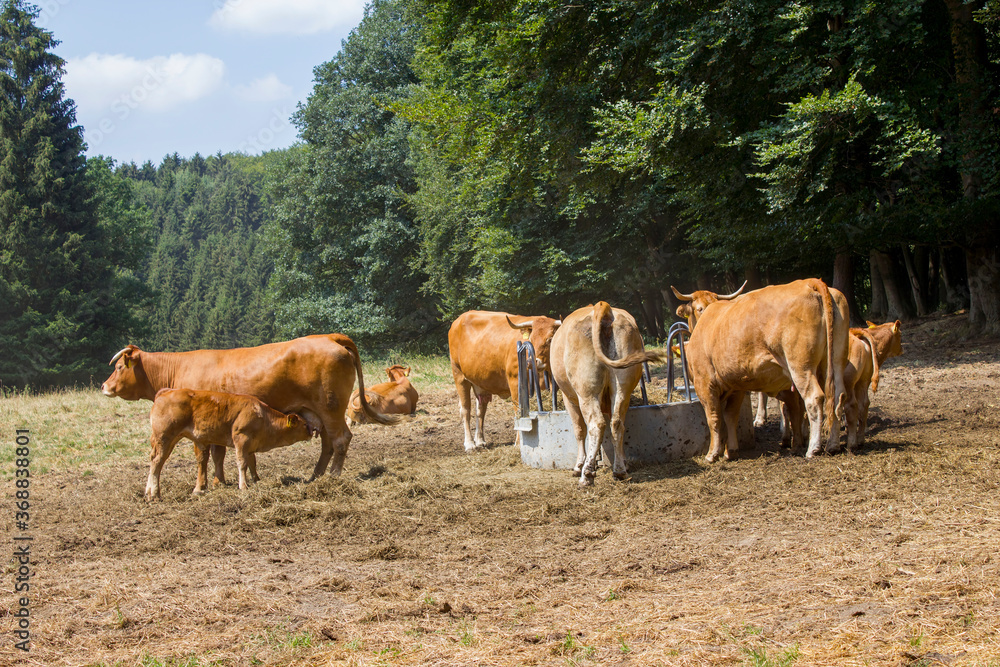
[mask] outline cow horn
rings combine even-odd
[[[129,347],[124,348],[114,355],[109,364],[114,366],[118,359],[120,359],[124,354],[130,350],[131,346],[127,346]]]
[[[510,327],[517,329],[531,329],[533,326],[533,320],[520,324],[516,324],[510,320],[509,316],[506,317]]]
[[[692,301],[694,298],[694,293],[688,294],[683,294],[678,291],[674,286],[671,286],[671,290],[672,290],[676,298],[682,301]]]
[[[740,288],[731,294],[727,295],[718,295],[718,300],[730,300],[735,298],[740,295],[743,290],[747,284],[748,281],[745,280],[743,284]]]

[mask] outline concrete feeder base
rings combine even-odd
[[[701,402],[692,402],[629,407],[625,422],[624,449],[627,464],[639,462],[658,463],[698,456],[708,452],[709,434]],[[521,458],[526,465],[537,468],[573,469],[576,463],[578,450],[569,414],[565,411],[550,412],[530,412],[529,417],[516,419],[515,428],[521,433]],[[741,411],[738,432],[741,449],[752,449],[754,445],[753,417],[748,394]],[[602,447],[604,454],[602,464],[608,466],[614,455],[609,426],[606,430]]]

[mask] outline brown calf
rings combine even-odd
[[[870,405],[869,384],[873,393],[877,390],[879,373],[879,369],[889,358],[902,355],[900,325],[898,320],[894,322],[878,325],[868,322],[868,328],[850,328],[850,344],[848,360],[844,373],[846,396],[847,447],[849,451],[863,443],[867,426],[868,410]]]
[[[271,408],[253,396],[246,395],[184,389],[162,389],[155,396],[150,418],[152,430],[151,443],[151,464],[145,492],[147,500],[160,499],[159,477],[163,466],[177,442],[184,436],[194,443],[198,467],[197,480],[193,494],[201,494],[205,490],[210,446],[214,445],[236,448],[239,473],[239,488],[245,489],[248,468],[253,481],[258,481],[255,454],[310,439],[313,431],[304,419],[296,414],[286,414]]]
[[[372,386],[366,392],[367,401],[374,410],[382,414],[414,414],[419,395],[408,378],[411,369],[397,364],[385,369],[389,381]],[[355,390],[351,396],[346,413],[348,424],[359,423],[364,424],[370,421],[365,414],[360,403],[360,390]]]

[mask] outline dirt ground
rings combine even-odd
[[[869,441],[857,455],[825,455],[811,460],[779,449],[776,412],[739,460],[708,465],[701,459],[630,468],[631,482],[616,482],[604,467],[592,489],[580,490],[570,472],[527,469],[513,446],[512,405],[494,400],[487,418],[489,448],[466,454],[453,388],[423,391],[417,416],[395,427],[356,427],[343,477],[305,484],[318,455],[318,441],[264,454],[257,459],[262,481],[244,493],[229,485],[193,499],[194,463],[190,445],[180,445],[162,473],[163,501],[149,505],[142,498],[148,462],[136,456],[92,471],[50,472],[35,479],[36,525],[32,649],[26,656],[14,649],[10,565],[6,570],[0,617],[0,664],[63,665],[859,665],[1000,665],[1000,340],[961,338],[964,317],[950,315],[904,326],[904,355],[886,365],[873,405]],[[235,456],[229,455],[226,473],[235,478]]]

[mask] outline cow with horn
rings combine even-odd
[[[845,297],[819,279],[806,279],[783,285],[773,285],[741,295],[742,288],[724,297],[703,289],[686,295],[672,287],[676,297],[684,302],[677,310],[678,315],[687,319],[693,333],[686,347],[688,363],[697,393],[705,411],[712,440],[706,460],[711,462],[722,456],[726,458],[737,448],[736,431],[739,414],[746,392],[757,391],[773,396],[794,388],[801,398],[810,422],[810,440],[806,456],[811,457],[821,450],[821,431],[825,416],[830,429],[827,451],[839,449],[839,419],[842,415],[845,394],[844,373],[848,351],[849,312]]]
[[[177,352],[146,352],[131,344],[117,353],[111,361],[114,371],[102,385],[103,395],[131,400],[153,400],[159,390],[167,388],[180,388],[251,395],[280,412],[300,414],[320,432],[321,452],[311,479],[319,477],[329,470],[330,475],[337,476],[341,473],[352,436],[345,422],[345,414],[356,377],[360,390],[360,406],[369,420],[383,424],[394,424],[398,419],[379,413],[370,406],[365,398],[363,374],[358,349],[351,339],[341,333],[308,336],[288,341],[247,348]],[[224,482],[223,462],[225,448],[212,446],[217,481]]]
[[[450,327],[448,338],[450,359],[464,427],[464,448],[469,451],[485,445],[484,428],[486,408],[493,395],[512,399],[516,406],[518,402],[518,374],[517,341],[523,339],[531,342],[535,350],[537,366],[541,374],[548,369],[550,344],[562,321],[542,316],[520,316],[501,312],[469,311],[459,316]],[[474,436],[471,426],[473,394],[476,400],[476,427]]]

